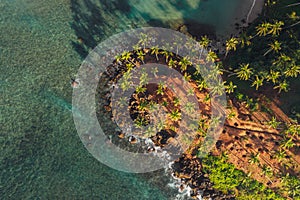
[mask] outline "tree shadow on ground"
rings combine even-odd
[[[159,27],[168,28],[179,31],[199,39],[201,35],[208,35],[211,39],[215,39],[215,29],[213,26],[206,24],[202,24],[196,21],[187,18],[179,19],[170,19],[166,20],[152,19],[148,14],[136,12],[132,14],[132,8],[128,1],[122,0],[71,0],[71,8],[73,15],[73,21],[71,25],[72,29],[74,30],[77,37],[77,41],[71,41],[73,47],[82,58],[83,60],[87,55],[90,50],[97,46],[97,44],[114,34],[135,28],[151,26],[154,27]],[[183,4],[188,7],[187,0],[177,2],[171,2],[167,5],[183,14],[180,6]],[[189,8],[195,10],[199,9],[199,5]],[[168,9],[160,4],[160,10]]]

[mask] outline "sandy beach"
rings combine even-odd
[[[131,8],[131,14],[135,15],[140,18],[141,16],[149,25],[156,26],[161,26],[167,28],[177,29],[178,30],[183,29],[182,32],[189,32],[192,36],[206,34],[210,35],[214,30],[215,34],[218,38],[225,37],[238,33],[235,24],[238,23],[242,26],[246,26],[254,20],[261,12],[264,4],[264,0],[228,0],[224,1],[214,0],[200,2],[200,1],[195,0],[193,5],[187,1],[184,3],[173,3],[154,0],[150,2],[138,1],[129,1]],[[243,25],[242,21],[246,21]]]
[[[225,53],[225,49],[223,45],[223,43],[225,43],[227,39],[233,36],[237,37],[240,33],[242,27],[247,27],[260,15],[263,9],[264,4],[264,0],[240,0],[240,5],[238,5],[232,15],[231,22],[229,25],[225,27],[222,31],[218,32],[217,33],[217,38],[220,42],[215,43],[217,50],[218,48],[221,53]],[[235,25],[239,24],[239,28]]]
[[[237,23],[241,25],[242,27],[246,27],[257,18],[262,11],[264,4],[264,0],[240,0],[241,2],[239,6],[238,5],[232,17],[232,22],[230,25],[229,29],[231,33],[236,33],[235,24]]]

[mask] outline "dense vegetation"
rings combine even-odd
[[[130,72],[135,68],[148,62],[161,63],[175,69],[183,75],[184,81],[196,83],[196,88],[205,93],[209,89],[213,95],[221,95],[223,87],[228,94],[233,94],[238,101],[244,102],[250,111],[256,111],[260,101],[241,92],[242,86],[252,87],[257,90],[264,86],[282,92],[289,92],[289,81],[297,78],[300,73],[300,43],[299,39],[300,31],[300,16],[298,11],[300,7],[295,1],[266,1],[266,6],[261,16],[247,29],[242,28],[241,35],[227,39],[225,46],[225,54],[222,63],[215,52],[209,48],[211,42],[206,36],[202,36],[200,43],[204,48],[208,48],[208,52],[202,63],[215,62],[219,70],[212,71],[209,78],[217,78],[218,74],[223,75],[225,82],[220,82],[216,87],[210,88],[200,74],[201,65],[192,67],[188,56],[184,57],[177,55],[178,46],[174,46],[173,52],[168,52],[157,47],[145,48],[147,41],[152,39],[141,35],[141,39],[132,52],[124,52],[117,57],[112,67],[118,69],[114,74],[110,74],[109,67],[107,73],[110,77],[111,84],[115,85],[122,75],[124,77],[120,83],[120,88],[125,91],[134,86]],[[251,178],[251,175],[236,169],[234,165],[229,164],[225,154],[219,157],[209,156],[202,160],[204,169],[213,183],[215,188],[224,192],[235,194],[238,199],[283,199],[287,196],[294,199],[300,199],[300,181],[298,177],[286,173],[274,174],[271,168],[259,162],[259,154],[249,156],[249,165],[256,165],[260,167],[265,175],[270,177],[274,176],[282,181],[279,189],[275,192],[266,186]],[[181,119],[181,106],[182,100],[172,95],[171,101],[157,101],[156,96],[167,100],[167,92],[166,83],[162,82],[156,86],[154,91],[149,92],[147,72],[141,74],[139,85],[135,89],[135,94],[131,97],[130,106],[132,117],[137,128],[149,124],[150,113],[157,109],[154,105],[161,104],[168,115],[168,125],[161,123],[159,131],[166,129],[177,132],[178,123]],[[285,125],[274,117],[266,124],[272,128],[279,130],[284,139],[280,142],[279,149],[274,153],[274,157],[278,160],[282,166],[291,164],[287,158],[286,150],[293,148],[295,139],[300,133],[300,126],[295,122]],[[203,120],[198,122],[198,135],[204,134],[207,125]],[[195,112],[193,105],[186,104],[182,108],[190,113]],[[150,130],[145,133],[147,137],[154,137],[157,131]],[[208,93],[203,102],[209,102],[211,97]],[[159,70],[155,69],[151,72],[155,77]],[[235,117],[234,112],[227,117]],[[269,112],[267,107],[261,107]]]
[[[226,193],[232,193],[237,195],[237,198],[242,200],[249,199],[277,199],[284,199],[284,198],[275,193],[262,184],[252,179],[246,174],[239,170],[235,169],[234,165],[228,163],[227,160],[226,154],[219,157],[211,156],[211,155],[202,160],[204,169],[209,175],[210,180],[214,183],[214,187]]]
[[[300,72],[300,43],[299,39],[300,31],[299,25],[300,21],[300,6],[297,2],[293,0],[285,1],[279,0],[281,1],[267,1],[266,6],[261,16],[248,28],[243,30],[239,37],[229,39],[226,44],[226,51],[236,50],[227,60],[225,65],[228,70],[230,75],[234,74],[241,80],[250,81],[251,86],[257,90],[264,85],[273,85],[273,88],[280,92],[289,90],[289,83],[291,79],[297,78]]]
[[[290,87],[290,82],[297,78],[300,73],[300,43],[299,39],[300,31],[300,4],[296,1],[272,1],[268,0],[263,13],[248,29],[242,29],[242,33],[237,37],[233,37],[227,40],[226,45],[226,52],[224,61],[224,65],[220,67],[224,74],[228,84],[224,85],[227,89],[227,93],[234,93],[236,98],[240,101],[244,101],[251,110],[256,110],[258,102],[254,99],[240,92],[240,87],[243,87],[249,83],[255,90],[259,90],[262,86],[271,87],[279,92],[288,92]],[[276,176],[282,180],[281,188],[277,190],[278,194],[276,194],[265,186],[253,180],[246,174],[238,170],[232,165],[226,162],[226,155],[219,157],[210,156],[203,160],[203,164],[216,188],[226,192],[235,193],[239,199],[285,199],[279,195],[288,196],[293,199],[300,199],[300,178],[286,173],[276,174]],[[282,165],[288,165],[289,162],[286,156],[285,150],[294,147],[294,136],[300,134],[300,128],[296,121],[294,124],[287,124],[282,126],[281,134],[286,138],[280,142],[280,147],[274,156],[281,161]],[[275,176],[270,168],[259,164],[255,156],[248,161],[258,164],[268,176]],[[277,128],[280,124],[274,116],[269,123],[270,127]],[[296,117],[300,113],[294,113]]]

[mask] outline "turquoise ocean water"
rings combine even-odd
[[[89,154],[82,144],[77,134],[72,117],[71,108],[72,89],[70,85],[70,78],[74,77],[80,65],[87,53],[101,41],[115,33],[135,27],[158,25],[166,27],[173,27],[177,24],[194,21],[201,24],[206,23],[215,26],[217,31],[222,31],[223,27],[232,20],[232,14],[239,4],[239,0],[175,0],[165,1],[159,0],[70,0],[0,0],[0,113],[0,199],[33,199],[37,198],[96,199],[173,199],[175,194],[173,190],[167,186],[169,179],[162,171],[146,174],[129,174],[113,170],[100,163]],[[84,44],[78,43],[78,37],[83,38]]]

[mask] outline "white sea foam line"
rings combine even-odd
[[[181,179],[173,175],[173,173],[170,173],[172,178],[168,184],[169,187],[176,189],[178,189],[179,194],[176,195],[175,200],[180,200],[184,199],[185,196],[190,197],[191,197],[191,192],[192,190],[187,184],[183,183]],[[155,150],[156,151],[151,153],[153,153],[157,156],[161,158],[168,158],[170,161],[171,156],[169,155],[167,151],[163,151],[161,147],[153,145],[155,143],[150,139],[148,138],[144,140],[144,142],[145,144],[150,147],[152,146]],[[172,161],[168,163],[168,167],[166,168],[165,172],[169,174],[170,171],[172,171],[172,166],[174,163],[174,161]],[[201,194],[199,194],[195,197],[199,200],[202,200],[202,198]],[[184,188],[181,192],[180,186],[183,185],[184,187]],[[137,140],[139,137],[136,136]]]
[[[172,188],[178,189],[179,194],[176,195],[175,200],[180,200],[184,199],[185,196],[191,197],[191,192],[192,190],[187,184],[183,183],[181,179],[173,175],[173,173],[171,173],[171,175],[172,179],[171,179],[169,184],[167,185]],[[202,191],[200,190],[196,191],[199,193],[196,197],[198,200],[202,200],[202,195],[201,197]],[[174,163],[174,161],[170,162],[169,161],[168,167],[169,168],[165,170],[167,171],[168,169],[172,171],[172,166]],[[184,185],[184,188],[181,192],[180,190],[180,186],[183,185]]]

